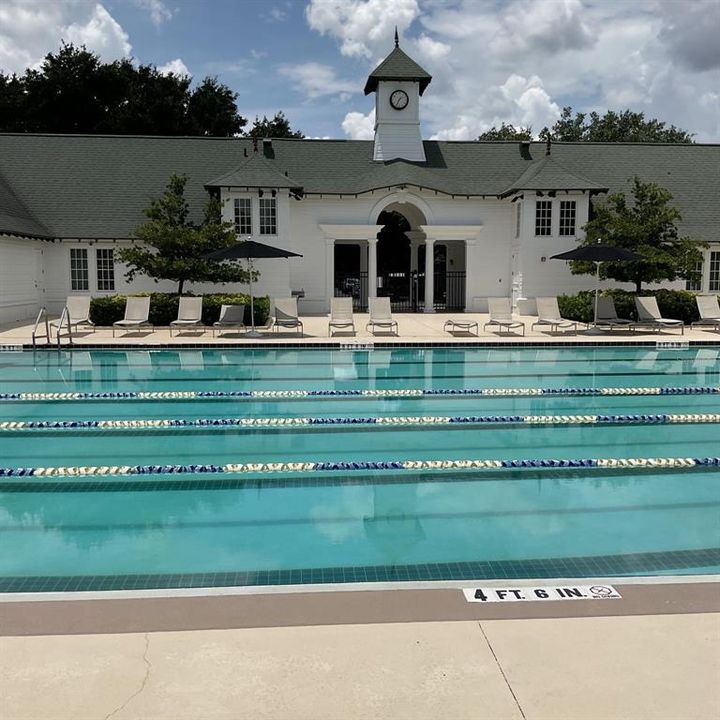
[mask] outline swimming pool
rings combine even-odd
[[[710,348],[594,347],[326,349],[73,351],[0,353],[0,592],[345,582],[698,574],[720,572],[720,350]]]

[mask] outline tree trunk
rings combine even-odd
[[[177,292],[179,296],[182,296],[184,285],[185,280],[181,279],[179,282]]]
[[[635,283],[635,291],[637,295],[639,295],[641,291],[642,279],[636,278]]]

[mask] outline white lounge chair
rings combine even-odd
[[[483,332],[489,327],[493,327],[498,329],[501,334],[504,330],[507,334],[516,329],[521,329],[523,337],[525,334],[525,323],[518,320],[513,320],[510,300],[506,297],[496,297],[487,299],[490,318],[483,326]]]
[[[597,317],[595,323],[596,326],[602,329],[608,329],[611,331],[616,328],[631,330],[635,330],[637,325],[633,320],[618,317],[613,298],[611,297],[599,297],[597,307]]]
[[[720,306],[716,295],[697,295],[696,300],[700,318],[691,324],[691,327],[700,326],[709,326],[716,330],[720,330]]]
[[[95,332],[95,325],[90,319],[91,295],[83,295],[81,296],[67,296],[62,316],[50,322],[51,332],[53,328],[59,333],[61,321],[64,327],[70,326],[71,332],[73,327],[86,326],[91,327]]]
[[[478,324],[476,321],[450,318],[446,321],[443,326],[444,331],[452,333],[461,332],[469,334],[475,334],[477,337],[478,331]]]
[[[531,325],[531,330],[538,326],[542,326],[549,327],[551,332],[555,333],[559,330],[572,330],[577,333],[578,322],[569,320],[561,317],[556,297],[538,297],[536,300],[538,320]]]
[[[328,325],[328,336],[332,335],[334,329],[341,330],[349,330],[355,333],[356,331],[354,323],[353,310],[353,299],[350,297],[335,297],[331,299],[331,310],[330,319]]]
[[[636,297],[635,302],[638,313],[638,325],[659,329],[676,327],[681,329],[681,334],[684,334],[684,322],[681,320],[664,318],[662,317],[655,297]]]
[[[221,336],[224,332],[233,330],[237,331],[246,329],[244,321],[245,309],[245,305],[230,305],[222,304],[219,319],[213,325],[213,336],[217,331]]]
[[[299,317],[297,305],[297,298],[293,297],[287,298],[273,298],[273,312],[272,329],[277,330],[280,328],[295,329],[302,334],[304,333],[303,324]]]
[[[380,298],[369,298],[368,303],[370,319],[366,326],[366,330],[372,328],[372,333],[375,334],[375,328],[388,330],[392,333],[399,334],[398,324],[392,317],[390,297],[382,297]]]
[[[196,328],[202,326],[202,306],[203,300],[202,296],[196,297],[183,296],[179,298],[178,318],[170,323],[170,335],[172,335],[173,328],[193,327]]]
[[[115,332],[116,328],[127,329],[147,327],[154,329],[152,325],[149,321],[150,299],[149,295],[142,297],[127,297],[126,300],[125,314],[122,320],[113,323],[113,337],[115,337]]]

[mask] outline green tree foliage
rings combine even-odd
[[[247,282],[249,273],[242,270],[239,263],[231,262],[222,263],[206,259],[205,255],[233,244],[237,241],[232,224],[222,221],[219,200],[210,197],[205,209],[203,222],[199,225],[191,222],[189,206],[185,198],[186,176],[172,175],[162,197],[153,201],[145,211],[148,221],[136,229],[135,236],[141,242],[118,251],[118,259],[129,266],[125,276],[131,281],[138,275],[144,275],[157,280],[167,279],[178,283],[177,294],[182,294],[185,282],[212,282],[216,283]]]
[[[589,245],[599,241],[629,250],[640,256],[643,260],[635,262],[608,262],[600,264],[600,276],[622,282],[633,282],[639,294],[643,283],[671,281],[679,279],[696,280],[698,276],[697,268],[702,259],[701,249],[707,244],[685,237],[680,237],[676,223],[682,219],[678,210],[671,205],[672,193],[652,182],[645,183],[635,176],[629,200],[624,193],[613,193],[603,202],[595,204],[595,217],[585,225],[586,237],[582,244]],[[595,263],[583,262],[572,262],[571,269],[574,274],[595,273]]]
[[[38,69],[29,69],[21,76],[7,76],[0,73],[0,131],[29,132],[231,136],[239,133],[248,122],[239,115],[235,102],[236,94],[213,78],[206,78],[193,89],[191,77],[160,73],[155,66],[135,64],[126,59],[104,64],[98,56],[82,47],[64,43],[58,52],[48,54]]]
[[[561,116],[551,128],[544,128],[540,134],[540,139],[547,139],[548,135],[552,141],[575,142],[637,142],[660,143],[693,143],[692,135],[684,130],[654,119],[646,120],[644,114],[625,110],[619,112],[609,111],[602,116],[595,112],[589,114],[577,112],[574,115],[571,107],[564,107]]]
[[[532,140],[532,131],[530,126],[526,127],[518,126],[517,128],[511,124],[507,124],[503,122],[499,128],[494,126],[480,135],[477,140],[484,141],[500,141],[507,140],[509,141]]]
[[[301,139],[305,137],[301,131],[292,131],[289,121],[281,110],[275,114],[273,118],[268,119],[265,115],[261,121],[257,116],[251,128],[247,133],[248,137],[261,138],[296,138]]]

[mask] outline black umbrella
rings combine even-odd
[[[254,259],[264,259],[298,257],[303,255],[248,239],[223,249],[215,251],[206,255],[206,259],[217,260],[239,260],[244,259],[248,260],[249,270],[249,289],[251,308],[251,330],[246,336],[259,338],[260,334],[255,331],[254,304],[252,289],[252,263]]]
[[[551,259],[555,259],[569,261],[591,261],[596,263],[596,281],[594,311],[594,322],[597,323],[597,315],[599,288],[599,274],[601,262],[625,261],[634,261],[641,260],[640,256],[632,252],[624,249],[604,244],[600,242],[590,245],[581,246],[566,252],[551,256]]]

